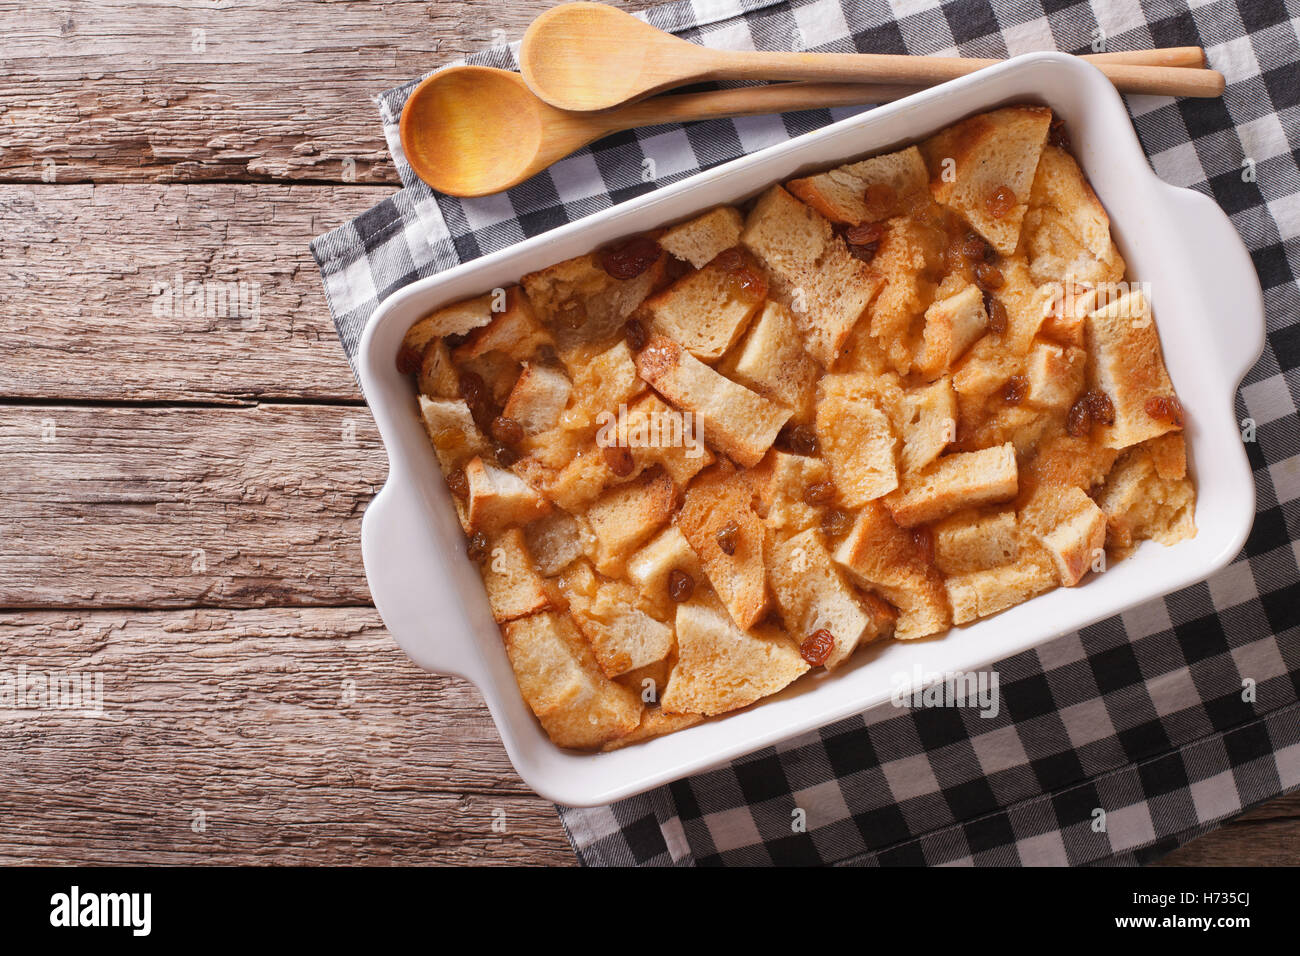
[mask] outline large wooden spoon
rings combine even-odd
[[[707,80],[804,80],[869,82],[927,86],[962,76],[1001,61],[984,59],[901,55],[735,51],[706,48],[675,37],[619,10],[599,3],[582,2],[560,5],[540,15],[525,32],[520,52],[521,71],[532,92],[559,109],[587,111],[607,109],[669,88]],[[1103,55],[1093,60],[1121,92],[1202,97],[1218,97],[1224,89],[1224,77],[1216,71],[1166,65],[1134,65],[1122,57]],[[1170,61],[1184,62],[1181,54]]]
[[[407,99],[400,122],[400,136],[406,158],[419,177],[438,191],[457,196],[479,196],[497,192],[518,184],[590,142],[617,131],[657,124],[882,102],[913,93],[916,88],[850,83],[789,83],[750,88],[658,97],[600,113],[576,113],[558,110],[535,97],[517,73],[474,65],[445,68],[425,79]]]

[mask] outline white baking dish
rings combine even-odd
[[[415,284],[384,301],[361,339],[358,373],[390,458],[390,479],[365,513],[362,535],[365,566],[374,600],[388,628],[408,655],[425,669],[464,676],[479,686],[517,771],[539,794],[565,805],[595,805],[619,799],[824,725],[890,699],[901,674],[974,670],[1150,599],[1197,582],[1227,564],[1243,545],[1254,515],[1253,481],[1234,414],[1235,387],[1263,350],[1263,299],[1250,257],[1224,213],[1207,197],[1160,182],[1148,166],[1120,97],[1097,69],[1064,54],[1032,54],[929,90],[738,160]],[[1134,278],[1148,282],[1168,368],[1187,413],[1187,440],[1198,490],[1197,537],[1168,549],[1149,542],[1128,559],[1074,589],[1062,588],[937,640],[870,646],[835,674],[810,677],[749,709],[607,755],[569,752],[552,745],[522,700],[476,571],[466,558],[464,538],[418,414],[411,382],[396,371],[394,358],[406,328],[435,307],[514,282],[524,274],[628,235],[683,219],[718,204],[738,202],[797,174],[908,144],[968,115],[1011,102],[1043,102],[1064,118],[1078,158],[1112,218],[1113,231]]]

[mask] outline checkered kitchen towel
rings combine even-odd
[[[1248,444],[1258,495],[1258,515],[1243,556],[1212,579],[998,664],[1003,704],[995,720],[969,709],[884,707],[614,806],[560,812],[575,848],[586,864],[923,863],[1127,863],[1148,861],[1246,808],[1300,785],[1300,349],[1300,11],[1283,0],[1197,3],[1039,0],[688,0],[648,10],[649,22],[713,47],[1003,56],[1044,49],[1085,52],[1099,35],[1112,50],[1200,44],[1229,83],[1221,101],[1128,97],[1129,110],[1156,171],[1164,180],[1207,193],[1229,213],[1251,251],[1265,291],[1270,342],[1241,389],[1238,417],[1252,420],[1256,440]],[[853,112],[824,111],[656,128],[610,137],[504,195],[464,201],[435,194],[416,179],[401,155],[396,122],[413,82],[379,97],[386,134],[406,188],[313,244],[339,334],[349,359],[377,302],[408,283]],[[515,69],[514,48],[500,47],[472,56],[475,63]],[[642,159],[654,158],[659,180],[641,182]],[[806,832],[791,832],[795,807],[806,811]],[[1243,700],[1244,680],[1254,681],[1255,699]]]

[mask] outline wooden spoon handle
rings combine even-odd
[[[597,114],[609,123],[601,134],[653,125],[844,106],[871,104],[892,101],[919,91],[925,87],[887,84],[848,83],[788,82],[755,87],[685,94],[660,95]]]
[[[920,57],[905,55],[735,51],[712,50],[709,57],[708,79],[855,81],[924,86],[947,81],[1004,61],[997,60],[953,57]],[[1094,63],[1121,92],[1194,97],[1215,97],[1221,95],[1225,84],[1222,75],[1215,71],[1181,67],[1147,66],[1103,61]]]
[[[1099,66],[1105,63],[1173,67],[1199,69],[1206,67],[1206,58],[1203,48],[1194,46],[1186,46],[1141,50],[1110,52],[1084,55],[1080,57]]]

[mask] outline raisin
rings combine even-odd
[[[606,273],[615,279],[624,281],[633,279],[643,274],[660,258],[662,251],[658,243],[646,236],[640,236],[606,249],[600,253],[600,262]]]
[[[800,653],[802,658],[812,666],[823,666],[829,658],[834,648],[834,638],[829,630],[823,628],[815,631],[802,641],[800,645]]]
[[[1183,412],[1180,401],[1175,396],[1159,396],[1148,399],[1145,403],[1144,408],[1148,416],[1157,421],[1163,422],[1175,427],[1181,427],[1183,423]]]
[[[1081,398],[1072,405],[1067,414],[1066,429],[1069,435],[1076,438],[1084,438],[1089,435],[1091,428],[1091,415],[1086,398]]]
[[[422,362],[421,353],[409,345],[403,344],[399,349],[396,358],[396,367],[401,375],[411,375],[419,372]]]
[[[972,231],[968,231],[962,239],[958,247],[960,254],[966,259],[973,262],[987,260],[992,247],[983,237]]]
[[[824,505],[830,502],[834,496],[836,490],[832,481],[822,481],[809,484],[804,490],[803,499],[806,504],[813,507]]]
[[[491,434],[500,442],[507,445],[516,445],[524,439],[523,427],[514,419],[504,416],[498,416],[491,422]]]
[[[495,443],[493,446],[494,455],[500,466],[508,468],[517,462],[521,457],[517,451],[511,447],[503,443]]]
[[[820,523],[822,532],[828,537],[839,537],[848,531],[852,523],[852,515],[838,509],[831,509],[824,514]]]
[[[727,272],[728,284],[732,293],[741,299],[756,300],[765,298],[768,290],[767,277],[758,264],[737,247],[722,251],[713,262]]]
[[[1007,329],[1008,318],[1006,309],[1002,302],[986,290],[984,294],[984,304],[988,319],[988,329],[995,334],[1002,334]]]
[[[1009,405],[1019,405],[1024,399],[1028,391],[1028,382],[1024,375],[1014,375],[1002,386],[1002,401]]]
[[[846,242],[850,245],[867,245],[877,243],[883,238],[885,230],[884,224],[879,222],[871,222],[853,226],[847,229],[844,234]]]
[[[463,499],[467,497],[469,492],[468,482],[463,470],[458,469],[447,474],[446,479],[449,490],[457,497]]]
[[[933,533],[928,526],[922,525],[912,529],[912,539],[920,555],[927,564],[934,564],[935,546]]]
[[[467,549],[467,554],[471,561],[476,563],[480,563],[488,557],[489,549],[489,541],[486,534],[480,531],[476,533],[469,538]]]
[[[778,436],[783,446],[789,449],[792,453],[807,457],[816,456],[820,450],[815,430],[810,426],[801,424],[782,429]]]
[[[631,475],[635,466],[633,456],[629,447],[614,444],[602,446],[602,455],[607,465],[616,477],[622,478]]]
[[[1068,150],[1071,145],[1069,137],[1065,127],[1064,121],[1058,117],[1054,117],[1049,126],[1048,137],[1048,143],[1058,148]]]
[[[675,602],[680,603],[689,600],[694,591],[695,585],[694,578],[688,573],[679,569],[673,569],[670,573],[668,579],[668,590],[670,598]]]
[[[471,408],[486,401],[487,393],[484,381],[476,372],[462,372],[459,378],[459,390],[461,396]]]
[[[1085,395],[1085,399],[1088,403],[1090,415],[1093,421],[1105,425],[1113,425],[1115,420],[1115,412],[1113,402],[1105,392],[1097,389],[1091,389]]]
[[[716,532],[715,539],[721,551],[728,556],[734,555],[736,551],[739,528],[736,522],[733,520],[728,522]]]
[[[990,192],[986,200],[986,209],[994,219],[1002,219],[1016,204],[1016,196],[1009,186],[1001,185]]]
[[[624,324],[624,335],[628,345],[633,351],[639,351],[644,348],[649,338],[649,334],[644,324],[636,318],[631,318]]]
[[[1002,273],[997,267],[985,262],[981,262],[976,265],[975,272],[976,283],[983,291],[992,291],[1002,288],[1005,280]]]

